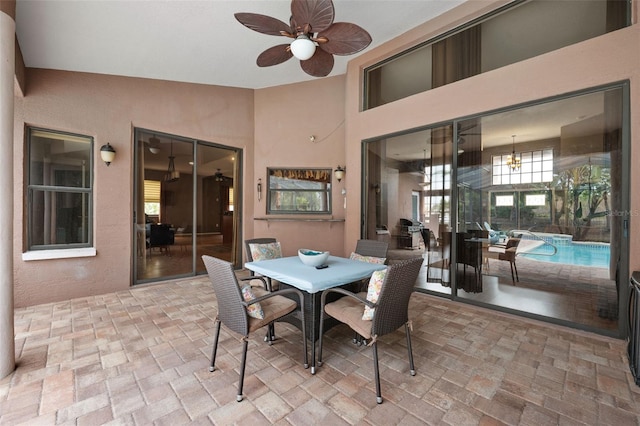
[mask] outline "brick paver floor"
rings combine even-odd
[[[409,375],[405,337],[402,329],[378,340],[384,404],[376,405],[371,348],[352,344],[352,333],[342,325],[326,332],[324,362],[315,375],[301,365],[301,333],[286,322],[276,324],[277,341],[269,347],[260,332],[250,340],[243,402],[235,402],[241,344],[239,338],[222,328],[216,372],[208,372],[216,305],[215,295],[206,277],[140,287],[115,293],[17,309],[15,313],[17,370],[0,381],[0,425],[84,425],[277,424],[281,425],[338,424],[531,425],[585,424],[592,425],[640,425],[640,388],[635,385],[628,366],[624,341],[511,316],[417,293],[412,296],[410,314],[417,376]]]

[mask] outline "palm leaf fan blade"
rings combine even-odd
[[[333,22],[335,12],[332,0],[293,0],[291,4],[292,20],[292,26],[303,26],[309,24],[313,33],[323,31],[330,27]]]
[[[287,35],[291,36],[291,29],[289,25],[275,18],[264,15],[251,13],[235,13],[234,16],[240,23],[250,29],[263,34],[279,36],[283,35]]]
[[[334,24],[329,28],[318,35],[319,37],[325,37],[328,41],[324,43],[319,43],[319,47],[323,50],[331,54],[342,55],[347,55],[359,52],[367,47],[371,43],[372,39],[367,31],[355,24],[338,22]]]
[[[315,53],[309,60],[301,61],[300,62],[301,67],[305,73],[315,77],[324,77],[328,75],[331,71],[334,65],[334,59],[332,55],[320,49],[316,49]]]
[[[256,62],[259,67],[264,67],[276,65],[285,62],[293,56],[289,48],[289,44],[281,44],[267,49],[261,53],[258,57]]]

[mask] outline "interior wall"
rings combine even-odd
[[[245,162],[253,163],[253,137],[254,105],[253,90],[91,74],[34,69],[27,69],[28,91],[24,97],[15,97],[14,145],[15,181],[14,215],[16,219],[14,231],[15,306],[20,307],[127,289],[132,282],[133,140],[133,127],[146,128],[243,149]],[[22,225],[26,222],[24,184],[24,131],[26,125],[86,135],[94,137],[94,245],[98,254],[92,257],[23,261],[21,256],[26,247]],[[100,159],[99,148],[108,142],[116,149],[116,158],[108,168]],[[245,208],[252,210],[252,196],[245,196]]]
[[[362,112],[361,70],[420,42],[425,41],[504,4],[504,0],[465,3],[383,45],[362,54],[349,63],[346,84],[346,161],[351,174],[361,175],[361,141],[427,125],[551,97],[570,92],[626,80],[630,80],[631,117],[637,116],[640,105],[640,49],[640,28],[634,14],[634,25],[611,33],[422,93],[370,110]],[[632,184],[640,179],[640,171],[631,168],[631,210],[625,213],[630,220],[631,235],[638,235],[640,226],[631,213],[640,211],[640,188]],[[361,211],[350,211],[346,221],[345,236],[347,242],[360,235]],[[640,269],[640,238],[630,238],[630,270]],[[631,158],[636,157],[640,141],[640,121],[631,118]],[[361,196],[359,182],[351,180],[347,183],[347,203],[356,204]],[[637,2],[633,1],[633,10],[637,11]]]
[[[345,206],[342,191],[346,182],[360,182],[360,176],[347,165],[345,178],[340,183],[332,175],[332,215],[270,215],[269,217],[295,219],[284,222],[254,220],[266,217],[267,185],[267,167],[298,168],[335,168],[339,165],[345,166],[344,139],[344,103],[345,95],[344,76],[337,76],[300,83],[255,90],[255,125],[256,145],[255,158],[251,175],[247,173],[247,190],[253,198],[253,207],[245,217],[247,229],[253,229],[253,235],[246,233],[245,238],[276,237],[281,243],[284,256],[296,255],[299,248],[330,251],[334,255],[345,255],[345,243],[351,252],[355,247],[356,240],[344,242],[344,222],[320,222],[315,219],[341,219],[361,207],[358,199]],[[261,200],[257,199],[255,189],[259,178],[263,188]],[[311,218],[315,221],[304,221]]]

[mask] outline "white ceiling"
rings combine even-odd
[[[269,47],[287,42],[286,38],[261,34],[244,27],[233,17],[236,12],[260,13],[288,22],[290,11],[289,0],[47,0],[17,0],[16,16],[18,41],[27,67],[85,72],[256,89],[316,79],[303,72],[295,58],[273,67],[259,68],[255,62],[258,55]],[[365,52],[461,4],[465,0],[335,0],[335,22],[352,22],[364,28],[371,34],[373,41]],[[574,102],[557,109],[557,105],[544,105],[535,120],[525,113],[503,121],[486,117],[482,120],[482,143],[484,147],[510,144],[515,133],[519,142],[559,136],[559,125],[593,115],[582,102]],[[423,157],[427,136],[419,132],[403,136],[407,143],[390,145],[401,151],[389,154],[398,159]],[[346,73],[346,63],[357,55],[337,56],[331,76]],[[556,107],[555,114],[547,109]]]
[[[286,42],[286,38],[261,34],[244,27],[233,16],[237,11],[264,14],[288,23],[290,12],[290,0],[245,1],[241,0],[82,0],[17,0],[16,17],[18,41],[27,67],[105,74],[257,89],[315,79],[303,72],[295,58],[276,66],[260,68],[256,65],[256,56],[269,47]],[[460,4],[464,0],[334,0],[336,22],[352,22],[364,28],[371,34],[373,41],[365,52]],[[337,56],[332,75],[345,74],[347,62],[355,56]]]

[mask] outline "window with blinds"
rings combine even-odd
[[[145,214],[151,216],[159,216],[160,210],[160,200],[161,182],[153,180],[144,180],[144,194]]]

